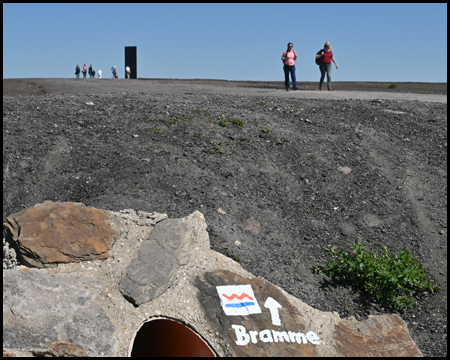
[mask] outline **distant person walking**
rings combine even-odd
[[[292,81],[293,85],[293,90],[298,90],[296,82],[295,68],[295,60],[297,60],[297,55],[295,51],[293,49],[293,45],[292,43],[288,43],[287,48],[287,50],[283,52],[281,59],[282,60],[284,65],[283,66],[285,77],[285,85],[286,91],[289,91],[289,73],[291,76]]]
[[[319,62],[319,67],[321,74],[319,88],[322,92],[323,80],[324,82],[325,72],[327,76],[327,86],[328,90],[332,90],[331,87],[331,73],[332,67],[331,62],[334,62],[336,69],[338,69],[338,66],[331,50],[330,42],[326,42],[323,49],[319,50],[320,51],[316,54],[316,58]]]
[[[90,78],[95,78],[95,71],[92,66],[92,63],[89,68],[89,74]]]
[[[102,77],[102,71],[100,68],[98,71],[98,78],[101,79]]]
[[[77,64],[75,71],[76,78],[79,78],[80,73],[80,69],[81,70],[79,65]]]
[[[112,78],[114,79],[118,79],[117,70],[117,68],[115,64],[114,64],[111,69],[112,73]]]
[[[83,77],[86,78],[87,71],[87,67],[85,62],[82,68]]]
[[[131,74],[131,70],[129,66],[126,66],[126,73],[127,79],[130,79]]]

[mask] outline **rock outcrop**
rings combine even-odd
[[[135,257],[127,268],[119,284],[119,290],[129,301],[138,306],[153,299],[163,293],[173,282],[178,264],[178,252],[183,242],[183,237],[187,232],[186,225],[179,219],[170,219],[161,224],[157,224],[151,233],[148,239],[146,239],[137,252],[137,256]]]
[[[21,261],[24,265],[41,268],[52,266],[59,263],[100,259],[104,259],[110,256],[108,252],[116,239],[117,234],[107,222],[109,216],[106,211],[85,206],[84,204],[67,202],[63,203],[56,203],[49,201],[45,202],[11,215],[6,220],[6,229],[12,237],[20,250]]]
[[[77,262],[59,263],[55,268],[30,268],[24,265],[3,272],[3,350],[10,355],[33,356],[128,356],[138,347],[140,356],[163,353],[172,354],[170,350],[187,347],[183,334],[178,336],[178,330],[166,333],[161,324],[181,324],[190,332],[194,332],[210,353],[220,356],[421,356],[421,352],[411,338],[404,322],[396,315],[370,316],[367,320],[341,319],[338,314],[318,311],[262,278],[245,271],[238,263],[210,249],[204,216],[198,211],[182,219],[167,219],[167,215],[124,210],[120,212],[106,212],[110,229],[104,230],[108,237],[118,233],[116,241],[111,243],[108,258],[75,257]],[[21,224],[19,216],[11,216],[5,226],[14,233],[14,240],[18,242],[21,236],[11,224]],[[35,214],[39,222],[49,222],[49,216]],[[32,207],[37,213],[40,208],[48,215],[48,205]],[[29,225],[31,229],[46,229],[47,225]],[[30,264],[29,259],[21,254],[22,264]],[[47,255],[41,255],[35,250],[36,258],[45,259]],[[148,324],[156,325],[152,331]],[[55,203],[52,208],[63,206]]]

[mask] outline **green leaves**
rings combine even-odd
[[[385,246],[382,247],[382,255],[371,253],[365,250],[367,245],[356,242],[350,246],[354,249],[352,254],[338,250],[333,246],[329,249],[323,248],[326,252],[331,253],[334,258],[330,262],[325,262],[323,268],[325,273],[338,280],[361,290],[383,305],[391,306],[397,310],[408,308],[413,308],[415,303],[412,297],[413,292],[418,292],[429,291],[433,293],[441,288],[428,281],[424,272],[426,265],[421,265],[413,258],[411,253],[404,248],[399,250],[397,254],[391,253],[389,248]]]
[[[244,121],[237,119],[231,117],[225,114],[221,114],[221,115],[217,117],[217,119],[211,121],[212,123],[220,125],[220,126],[230,128],[232,124],[236,126],[243,127],[244,125]]]

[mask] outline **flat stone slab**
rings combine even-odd
[[[57,263],[63,263],[109,258],[109,251],[118,235],[107,222],[109,215],[106,211],[86,206],[80,203],[46,201],[7,217],[5,227],[18,249],[22,264],[27,266],[40,268],[53,266]]]
[[[115,327],[102,307],[101,295],[101,285],[92,274],[75,272],[68,273],[52,269],[30,269],[23,266],[12,270],[4,271],[3,276],[3,348],[25,350],[36,356],[106,356],[115,354],[119,340],[114,335]]]
[[[377,357],[384,357],[388,355],[394,357],[418,357],[423,355],[411,339],[406,324],[397,314],[377,316],[369,315],[368,319],[357,322],[353,319],[346,320],[342,320],[339,324],[335,325],[334,334],[336,345],[336,349],[339,356],[356,357],[366,356]]]
[[[182,242],[184,234],[187,232],[187,228],[180,219],[169,219],[157,224],[149,236],[144,242],[139,249],[136,256],[127,268],[119,284],[119,289],[126,299],[136,306],[149,301],[163,293],[172,284],[177,265],[177,254]]]

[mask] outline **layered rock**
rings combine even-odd
[[[41,268],[52,266],[58,263],[103,259],[109,257],[109,251],[118,235],[107,222],[109,216],[106,211],[85,206],[84,204],[67,202],[61,203],[56,203],[49,201],[45,202],[11,215],[6,220],[6,229],[20,251],[21,261],[24,265]]]
[[[145,240],[138,251],[136,256],[127,268],[119,284],[119,290],[129,301],[138,306],[153,299],[163,293],[172,284],[176,268],[179,264],[177,262],[177,254],[187,231],[186,227],[180,219],[171,219],[155,226],[148,239]]]

